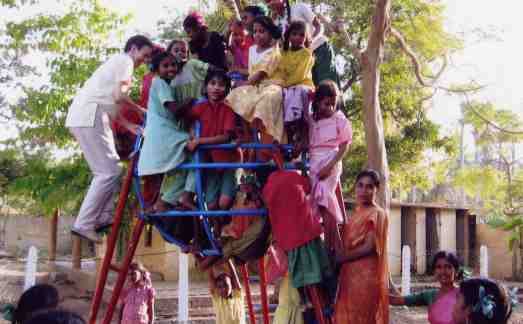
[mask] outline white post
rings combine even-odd
[[[189,277],[188,268],[189,266],[188,255],[180,252],[179,255],[179,274],[178,278],[179,282],[178,293],[178,323],[189,323]]]
[[[26,263],[25,274],[24,287],[24,291],[25,291],[35,285],[36,281],[37,262],[38,256],[38,251],[36,247],[32,246],[29,249],[27,258]]]
[[[411,261],[411,251],[409,246],[408,245],[404,245],[402,249],[402,282],[401,291],[403,296],[409,295],[410,293],[411,287],[410,283],[411,279],[410,269]]]
[[[488,250],[486,246],[484,245],[483,244],[480,248],[480,276],[483,277],[488,278]]]

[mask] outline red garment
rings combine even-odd
[[[149,90],[151,90],[151,85],[153,84],[154,74],[153,72],[150,72],[143,76],[142,85],[142,92],[140,95],[140,106],[145,107],[143,108],[147,109],[147,103],[149,100]]]
[[[263,197],[268,209],[272,228],[272,233],[277,245],[287,252],[292,249],[299,247],[321,235],[323,231],[319,218],[312,213],[312,209],[311,202],[308,196],[311,190],[311,186],[308,178],[301,175],[296,171],[286,170],[279,170],[272,173],[269,177],[263,191]]]
[[[214,105],[207,101],[192,107],[188,114],[189,119],[199,120],[201,124],[201,128],[200,137],[212,137],[227,134],[233,134],[235,130],[235,115],[231,108],[223,102]],[[240,155],[239,148],[235,150],[210,150],[210,157],[213,162],[236,162],[240,160]]]

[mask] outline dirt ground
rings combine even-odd
[[[87,319],[91,301],[91,293],[83,291],[77,288],[74,282],[67,280],[66,276],[61,274],[55,275],[46,272],[46,265],[44,264],[39,266],[39,271],[37,275],[37,282],[47,282],[56,286],[59,290],[61,299],[60,306],[67,309],[77,312]],[[0,305],[6,303],[15,303],[21,294],[23,287],[23,262],[7,258],[0,258]],[[424,307],[391,307],[391,323],[398,324],[416,324],[427,323],[427,309]],[[511,317],[510,323],[515,324],[523,324],[523,306],[520,306]],[[174,323],[173,319],[167,320],[157,321],[157,323]],[[0,318],[0,324],[9,323]]]

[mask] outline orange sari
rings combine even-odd
[[[376,253],[342,265],[339,281],[338,295],[335,307],[335,321],[339,324],[389,324],[388,280],[387,241],[388,217],[383,210],[378,207],[363,208],[358,206],[354,214],[344,226],[343,235],[343,247],[348,250],[353,249],[363,243],[369,233],[374,231],[376,238]]]

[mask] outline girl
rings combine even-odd
[[[428,313],[428,319],[430,324],[455,324],[452,318],[452,308],[456,302],[459,290],[456,285],[456,281],[460,280],[459,262],[457,258],[453,253],[445,251],[439,251],[434,257],[432,266],[432,270],[437,280],[440,284],[441,288],[428,290],[414,295],[404,296],[389,296],[390,304],[395,305],[420,306],[429,306]]]
[[[255,45],[249,49],[249,79],[241,86],[233,89],[226,99],[234,111],[261,131],[266,137],[261,141],[271,143],[275,141],[282,143],[286,140],[283,125],[282,100],[282,94],[281,87],[270,81],[271,78],[278,65],[281,56],[275,41],[280,38],[281,34],[279,30],[273,23],[271,19],[265,16],[258,16],[253,22]]]
[[[244,298],[239,280],[231,261],[221,266],[216,266],[210,269],[208,273],[213,307],[215,311],[217,324],[245,324],[245,311]]]
[[[313,86],[312,75],[312,68],[314,64],[314,60],[312,52],[308,47],[310,46],[310,40],[305,23],[299,21],[295,21],[290,24],[285,33],[284,38],[282,57],[280,61],[277,69],[273,76],[274,81],[284,87],[284,116],[285,128],[290,143],[295,144],[302,148],[306,147],[307,139],[307,126],[303,118],[303,111],[309,107],[309,95],[312,91]]]
[[[242,23],[246,28],[248,32],[248,37],[254,44],[253,31],[253,27],[254,19],[259,16],[267,16],[268,12],[267,7],[263,4],[254,5],[246,6],[243,10],[241,15],[241,19]]]
[[[16,307],[9,305],[4,306],[4,318],[14,324],[23,324],[36,313],[41,311],[54,309],[58,307],[59,299],[59,295],[57,290],[54,286],[46,284],[38,284],[25,291],[21,296]]]
[[[130,285],[122,291],[121,298],[122,307],[120,317],[120,323],[131,324],[150,324],[154,323],[154,305],[155,291],[150,282],[145,279],[149,276],[147,271],[142,264],[135,262],[130,265],[129,272]]]
[[[241,21],[234,21],[230,27],[231,34],[230,45],[229,47],[232,55],[232,65],[229,70],[229,74],[234,81],[246,80],[248,76],[248,57],[249,49],[253,44],[252,40],[247,38],[247,32],[244,26]]]
[[[337,224],[343,223],[343,216],[335,193],[342,171],[342,160],[347,151],[352,140],[352,131],[350,123],[341,111],[337,110],[337,106],[339,93],[336,84],[329,80],[323,82],[317,87],[312,105],[312,118],[306,114],[309,124],[310,175],[312,187],[312,202],[315,213],[319,213],[322,217],[325,229],[325,239],[327,247],[331,252],[341,244]]]
[[[39,313],[26,322],[26,324],[84,324],[86,323],[80,315],[72,311],[58,309],[60,310],[50,310],[40,313]]]
[[[460,284],[457,301],[454,305],[452,312],[452,317],[455,324],[506,324],[511,316],[513,308],[517,303],[517,297],[513,292],[508,293],[502,285],[492,280],[485,278],[472,278],[464,281]]]
[[[183,28],[190,39],[189,46],[191,53],[195,54],[199,60],[208,63],[225,70],[227,69],[226,62],[226,49],[224,37],[220,34],[216,32],[209,32],[203,17],[200,12],[192,12],[183,20]]]
[[[192,194],[194,190],[194,180],[191,174],[185,171],[175,170],[177,166],[186,160],[185,147],[189,139],[189,135],[181,126],[179,121],[173,113],[176,109],[176,104],[169,84],[176,74],[176,64],[173,56],[166,52],[158,55],[152,60],[152,67],[156,75],[152,83],[148,105],[148,112],[145,133],[145,137],[138,163],[138,174],[142,176],[160,174],[168,174],[162,182],[161,195],[154,207],[155,211],[164,211],[169,209],[169,205],[179,205],[179,207],[194,208],[192,201]]]
[[[356,200],[356,207],[353,214],[343,228],[343,249],[337,251],[336,260],[341,266],[339,278],[338,294],[335,309],[335,323],[389,324],[388,272],[387,236],[388,230],[388,216],[382,209],[377,206],[375,200],[380,184],[380,178],[375,170],[364,170],[357,175],[355,188]]]

